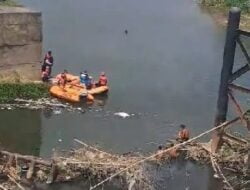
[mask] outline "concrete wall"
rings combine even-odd
[[[41,13],[29,10],[29,9],[17,7],[0,7],[0,81],[8,81],[13,82],[22,81],[24,82],[32,80],[38,80],[40,76],[40,65],[42,49],[42,28]]]

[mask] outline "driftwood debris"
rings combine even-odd
[[[83,113],[86,111],[81,107],[77,107],[67,103],[61,103],[59,100],[51,98],[42,98],[37,100],[16,99],[12,102],[8,103],[1,103],[0,105],[0,109],[3,110],[25,109],[34,110],[62,110],[78,112]]]
[[[6,188],[2,185],[0,185],[0,189],[5,190],[9,190]]]
[[[35,162],[36,161],[32,160],[29,165],[29,169],[28,170],[26,176],[27,179],[31,179],[33,177],[35,166]]]
[[[245,159],[248,154],[246,141],[241,139],[239,142],[234,139],[229,141],[223,145],[220,151],[211,159],[211,144],[205,143],[199,143],[195,141],[201,137],[219,128],[223,128],[238,120],[234,120],[226,122],[212,129],[210,129],[187,141],[170,147],[166,145],[165,149],[148,156],[144,156],[136,154],[125,154],[121,155],[109,153],[87,144],[77,139],[74,140],[81,146],[79,148],[69,152],[59,152],[54,156],[52,160],[46,160],[32,156],[28,156],[12,153],[5,151],[0,151],[0,171],[8,177],[6,183],[15,186],[24,186],[23,180],[28,179],[34,182],[42,182],[47,183],[71,181],[80,178],[97,183],[89,189],[95,189],[100,186],[111,181],[113,179],[118,179],[122,186],[131,189],[142,189],[149,190],[153,188],[153,184],[150,184],[150,177],[144,169],[145,164],[155,162],[155,164],[164,163],[168,160],[173,158],[170,153],[173,149],[184,154],[186,158],[199,162],[211,164],[220,177],[222,178],[227,188],[232,189],[243,189],[242,183],[238,182],[244,180],[245,172]],[[230,173],[238,173],[241,178],[232,179]],[[222,173],[225,169],[228,173]],[[232,139],[230,136],[226,138]],[[4,184],[2,189],[5,188]],[[7,189],[13,189],[8,187]]]
[[[8,156],[8,157],[13,159],[10,160],[9,158],[8,164],[11,164],[13,161],[15,157],[20,160],[22,160],[30,162],[35,162],[35,163],[50,167],[51,166],[51,162],[44,160],[43,159],[32,156],[17,154],[19,153],[13,153],[6,151],[0,151],[0,155],[1,154],[4,156]]]

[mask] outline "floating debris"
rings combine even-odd
[[[74,111],[78,112],[83,113],[86,111],[84,109],[80,107],[76,107],[67,103],[62,103],[57,100],[58,99],[46,98],[42,98],[37,100],[27,99],[21,99],[17,98],[11,103],[0,104],[0,109],[3,110],[7,109],[8,110],[12,110],[16,108],[19,109],[41,110],[50,110],[55,114],[61,114],[62,110],[70,111]]]
[[[53,113],[56,115],[58,115],[62,113],[62,110],[53,110]]]
[[[124,118],[130,117],[130,115],[128,113],[124,112],[117,112],[113,114],[116,116],[118,116]]]

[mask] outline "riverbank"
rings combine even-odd
[[[199,3],[202,11],[209,14],[212,17],[216,24],[226,27],[228,19],[228,12],[231,6],[236,6],[240,7],[242,11],[241,16],[240,28],[244,30],[250,30],[250,9],[246,7],[247,6],[242,3],[243,4],[230,3],[226,3],[226,1],[221,1],[217,2],[208,0],[204,0],[200,2]]]
[[[0,37],[0,82],[14,82],[12,83],[21,82],[31,82],[40,79],[40,72],[42,49],[42,17],[41,12],[35,11],[29,8],[21,7],[13,0],[0,0],[0,18],[1,22],[0,29],[1,32]]]
[[[20,7],[21,5],[14,0],[1,0],[0,2],[0,6],[4,6],[17,7],[17,6]]]

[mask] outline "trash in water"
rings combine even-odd
[[[57,115],[57,114],[61,114],[63,112],[60,110],[53,110],[53,113]]]
[[[114,115],[124,118],[130,117],[130,115],[128,113],[124,112],[118,112],[114,113]]]
[[[219,178],[220,178],[218,174],[214,174],[213,177],[218,179]]]
[[[62,139],[58,139],[58,142],[62,142]]]
[[[10,110],[13,108],[9,107],[6,109]]]

